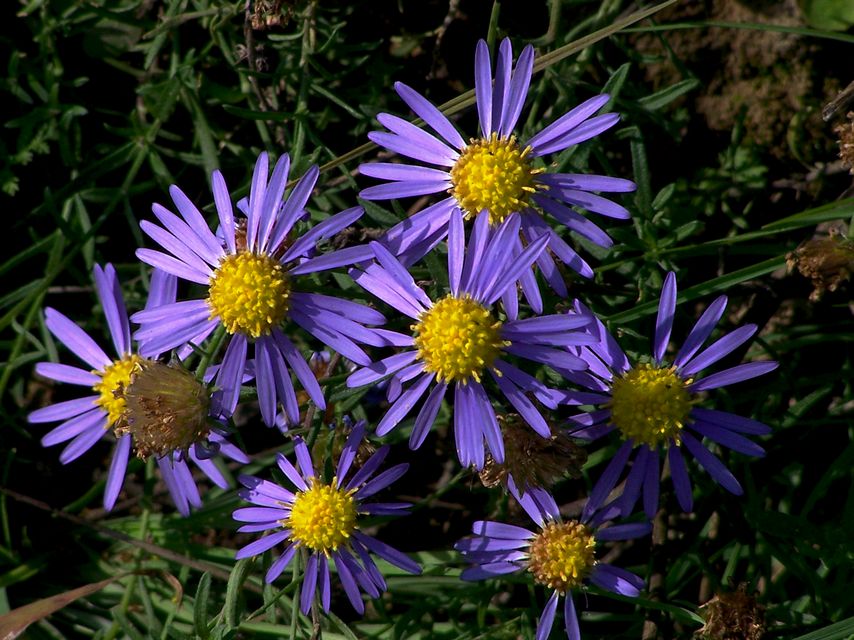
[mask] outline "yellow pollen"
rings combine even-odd
[[[559,592],[564,593],[579,586],[590,573],[595,563],[595,538],[590,529],[576,520],[562,523],[554,522],[547,524],[530,545],[528,570],[533,574],[535,581]]]
[[[418,323],[412,326],[414,333],[414,343],[427,371],[436,373],[440,381],[460,381],[465,383],[472,378],[479,382],[483,369],[491,367],[506,342],[500,338],[501,322],[495,320],[488,310],[465,293],[459,298],[449,295],[439,301],[429,310],[423,313]]]
[[[106,367],[102,372],[96,371],[92,372],[101,376],[101,380],[91,388],[100,395],[95,403],[108,413],[108,428],[114,426],[122,419],[126,404],[125,393],[134,372],[139,369],[144,359],[134,354],[115,361]]]
[[[211,318],[219,318],[230,334],[242,333],[252,338],[268,335],[274,327],[280,324],[285,318],[289,307],[290,287],[289,279],[280,263],[271,256],[242,252],[226,256],[220,263],[210,281],[208,301],[211,311]]]
[[[532,148],[520,149],[514,136],[500,138],[494,133],[487,139],[474,139],[465,148],[450,171],[453,186],[450,191],[462,208],[467,218],[473,217],[485,209],[489,212],[490,225],[497,226],[510,214],[528,207],[530,195],[536,190],[534,177],[543,170],[533,168],[528,157]]]
[[[291,530],[293,539],[298,541],[313,551],[327,554],[347,542],[356,528],[356,520],[357,512],[352,490],[348,491],[335,488],[336,479],[329,486],[312,478],[310,489],[297,493],[289,517],[282,522],[283,526]]]
[[[688,418],[692,403],[687,387],[692,381],[683,379],[675,372],[675,367],[659,368],[649,364],[638,364],[623,376],[615,378],[612,385],[612,398],[610,404],[613,424],[618,427],[624,438],[655,447],[672,438],[679,444],[679,435]]]

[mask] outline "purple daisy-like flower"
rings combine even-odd
[[[571,640],[580,640],[579,624],[571,592],[589,582],[607,591],[635,598],[643,588],[644,580],[629,571],[600,562],[596,557],[596,546],[598,542],[634,539],[648,534],[652,528],[648,522],[601,526],[610,515],[606,512],[585,515],[579,520],[563,520],[554,499],[549,492],[541,488],[531,488],[521,496],[511,479],[507,488],[540,529],[537,533],[515,525],[492,521],[476,521],[473,526],[475,536],[459,541],[454,547],[476,565],[463,571],[460,577],[464,580],[483,580],[523,570],[532,574],[534,582],[553,590],[544,608],[536,629],[536,640],[545,640],[551,632],[560,597],[564,595],[564,618],[567,637]]]
[[[176,348],[190,341],[198,344],[221,325],[230,336],[215,382],[222,391],[223,412],[232,413],[237,403],[250,345],[254,348],[254,373],[262,417],[267,425],[274,425],[279,401],[291,425],[299,420],[298,402],[290,374],[291,370],[314,403],[325,409],[323,393],[306,360],[281,327],[290,320],[340,354],[359,364],[369,364],[370,358],[355,342],[378,346],[387,344],[366,326],[385,323],[382,314],[364,305],[322,294],[296,291],[297,277],[371,258],[364,246],[313,257],[317,244],[342,230],[363,215],[359,206],[329,217],[298,238],[291,237],[296,223],[306,215],[305,207],[319,174],[315,165],[299,180],[287,200],[282,202],[290,167],[287,153],[278,159],[268,185],[268,156],[262,152],[256,163],[244,218],[236,220],[224,179],[217,170],[213,175],[213,195],[219,219],[219,235],[213,233],[197,208],[176,185],[169,190],[181,218],[156,203],[152,211],[164,227],[143,220],[140,228],[169,253],[140,248],[136,255],[143,261],[186,280],[209,287],[207,298],[179,302],[134,314],[133,321],[142,325],[134,336],[154,352]]]
[[[427,398],[417,416],[409,441],[411,449],[420,447],[436,417],[447,390],[454,385],[454,431],[460,464],[484,467],[484,439],[494,459],[499,463],[504,460],[504,446],[496,415],[483,382],[487,372],[518,414],[542,437],[551,437],[550,427],[526,392],[553,410],[560,394],[507,361],[509,355],[543,364],[580,371],[588,367],[580,357],[568,356],[563,346],[587,344],[593,338],[579,330],[592,322],[592,317],[565,314],[501,321],[492,306],[544,250],[549,238],[543,234],[517,255],[512,249],[520,227],[519,214],[510,215],[497,229],[490,229],[486,215],[476,219],[466,251],[462,214],[455,210],[450,218],[448,263],[450,294],[433,302],[394,256],[380,243],[372,243],[378,262],[362,270],[351,269],[351,275],[359,285],[415,321],[412,335],[382,331],[392,343],[408,349],[355,372],[346,380],[349,387],[363,386],[392,374],[387,394],[392,405],[377,427],[377,435],[385,435],[403,420],[432,385]],[[404,392],[403,384],[415,380]]]
[[[625,219],[630,215],[625,208],[593,192],[631,192],[637,187],[632,181],[608,176],[550,173],[535,164],[537,159],[593,138],[616,124],[620,117],[613,113],[594,115],[609,102],[609,95],[600,95],[585,101],[522,143],[513,134],[528,91],[533,69],[534,48],[526,46],[513,69],[511,43],[507,38],[501,43],[493,80],[488,47],[482,39],[477,45],[475,60],[475,86],[481,136],[466,143],[455,127],[437,108],[408,86],[397,82],[395,88],[400,97],[437,135],[431,134],[398,117],[381,112],[377,119],[389,132],[371,132],[369,137],[376,145],[433,167],[392,163],[368,163],[359,167],[362,174],[389,181],[364,190],[360,196],[371,201],[448,192],[450,196],[405,220],[389,230],[382,241],[406,263],[415,262],[446,236],[451,212],[460,209],[468,219],[486,212],[492,225],[497,227],[509,214],[520,213],[521,236],[514,238],[515,249],[545,233],[550,251],[540,254],[536,262],[548,283],[561,297],[568,294],[552,255],[586,278],[593,277],[592,268],[550,227],[543,214],[548,214],[561,225],[598,245],[609,248],[613,242],[605,232],[571,207],[578,207],[610,218]],[[542,301],[532,273],[519,279],[527,299],[536,312],[542,313]]]
[[[567,370],[566,377],[594,391],[585,395],[585,404],[601,405],[599,409],[573,417],[572,436],[592,441],[612,432],[618,433],[624,442],[607,466],[591,492],[588,509],[598,509],[617,484],[634,452],[634,458],[622,494],[616,502],[623,514],[629,513],[642,494],[645,513],[651,518],[657,510],[659,498],[660,458],[666,453],[678,502],[684,511],[691,511],[693,504],[692,491],[685,460],[685,453],[691,454],[716,482],[732,493],[742,495],[742,487],[730,471],[702,442],[704,438],[721,446],[749,456],[763,456],[765,450],[744,436],[769,434],[771,429],[765,424],[729,413],[696,406],[704,392],[757,377],[776,369],[778,364],[772,361],[749,362],[697,379],[697,375],[738,348],[753,336],[757,329],[755,325],[746,325],[728,333],[701,350],[728,304],[725,296],[718,297],[699,318],[670,365],[664,359],[670,337],[676,304],[677,288],[675,273],[669,272],[663,285],[655,328],[652,362],[631,364],[628,358],[601,322],[596,320],[597,343],[570,350],[588,362],[590,369],[579,374]],[[576,299],[575,311],[585,317],[591,312]]]
[[[46,325],[53,335],[92,369],[87,370],[65,364],[45,362],[35,365],[38,374],[52,380],[90,388],[95,394],[62,402],[34,411],[27,417],[30,423],[63,422],[42,438],[42,445],[47,447],[70,441],[60,455],[60,463],[67,464],[76,460],[104,438],[115,439],[115,446],[107,477],[103,503],[105,509],[112,510],[123,484],[131,451],[139,442],[134,442],[133,429],[128,429],[127,392],[134,377],[160,355],[156,352],[143,356],[132,348],[128,316],[114,267],[109,264],[103,269],[96,264],[94,271],[95,282],[117,357],[109,357],[94,340],[65,315],[51,308],[45,309]],[[183,451],[161,451],[157,461],[165,483],[181,515],[188,515],[190,505],[198,507],[201,501],[197,487],[187,463],[187,458],[195,463],[211,481],[223,488],[228,488],[229,482],[209,458],[217,452],[239,462],[249,462],[244,453],[216,432],[209,432],[206,442],[199,442]],[[175,299],[175,277],[155,269],[146,308],[155,309]],[[206,412],[197,419],[207,422]]]
[[[359,515],[388,516],[404,515],[411,505],[407,503],[365,503],[367,499],[389,486],[406,472],[408,464],[399,464],[375,475],[390,450],[387,445],[380,448],[347,480],[365,431],[364,421],[355,424],[342,450],[332,482],[325,482],[315,470],[308,447],[301,438],[295,437],[295,452],[298,468],[280,453],[277,457],[278,466],[294,487],[292,491],[276,483],[249,476],[242,476],[238,479],[247,488],[240,491],[241,498],[258,506],[237,509],[232,516],[236,521],[247,523],[239,528],[240,532],[276,531],[240,549],[235,556],[239,559],[256,556],[284,542],[286,548],[267,570],[265,582],[273,583],[301,549],[307,552],[301,588],[300,604],[303,614],[311,609],[317,590],[323,611],[329,611],[331,600],[330,571],[328,560],[332,560],[350,603],[359,614],[365,613],[360,590],[375,598],[386,589],[386,583],[370,554],[375,554],[393,565],[413,574],[421,573],[420,566],[404,554],[359,529]]]

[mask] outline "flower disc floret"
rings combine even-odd
[[[505,343],[500,336],[501,325],[484,306],[467,295],[459,297],[450,295],[438,301],[430,310],[423,313],[419,321],[413,328],[415,334],[414,341],[419,357],[424,363],[426,371],[436,373],[440,381],[466,382],[472,378],[479,382],[483,369],[491,367]]]
[[[297,493],[289,517],[281,524],[291,530],[291,537],[313,551],[328,554],[347,542],[356,528],[357,509],[352,490],[347,491],[336,488],[334,480],[330,486],[313,479],[308,490]]]
[[[551,522],[534,538],[529,550],[529,570],[536,582],[563,593],[579,586],[592,571],[595,561],[595,538],[590,528],[574,520],[567,522]]]
[[[95,403],[108,413],[108,426],[112,427],[121,421],[126,407],[125,392],[135,371],[139,369],[144,359],[135,354],[131,354],[115,361],[100,371],[94,371],[95,374],[101,376],[101,381],[92,387],[99,396]]]
[[[612,398],[610,404],[612,421],[625,439],[632,439],[637,443],[655,447],[672,438],[679,442],[679,435],[688,418],[693,403],[687,388],[691,381],[685,381],[676,372],[674,367],[661,368],[648,364],[641,364],[634,367],[623,376],[615,378],[612,387]]]
[[[488,138],[476,139],[466,146],[450,171],[453,186],[451,192],[464,211],[468,219],[484,210],[488,210],[490,223],[495,226],[501,223],[507,216],[528,206],[529,197],[535,190],[534,176],[541,171],[533,168],[528,157],[531,151],[530,146],[521,150],[514,136],[500,137],[494,133]]]
[[[211,318],[217,317],[231,334],[241,333],[255,339],[268,334],[285,319],[289,307],[290,289],[289,279],[282,265],[272,257],[248,252],[227,255],[221,262],[211,278],[208,301],[211,311]]]

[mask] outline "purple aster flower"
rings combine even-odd
[[[286,543],[284,550],[268,569],[264,580],[270,584],[280,575],[301,548],[307,552],[300,598],[301,611],[306,614],[313,605],[315,592],[320,591],[320,602],[324,611],[329,611],[331,596],[329,558],[333,562],[348,599],[359,614],[365,613],[360,590],[375,598],[386,589],[386,583],[370,554],[374,553],[391,564],[413,574],[421,573],[420,567],[404,554],[359,529],[359,515],[380,516],[404,515],[411,505],[407,503],[368,503],[364,501],[392,484],[406,472],[408,464],[400,464],[374,476],[388,453],[388,445],[381,447],[347,480],[365,431],[364,421],[355,424],[342,450],[333,479],[327,483],[317,474],[308,448],[301,438],[295,436],[295,452],[298,468],[280,453],[277,457],[278,466],[295,488],[293,492],[276,483],[242,475],[239,480],[247,488],[240,491],[241,498],[258,506],[237,509],[232,516],[236,521],[249,523],[238,528],[240,532],[276,531],[240,549],[235,556],[240,559],[258,555],[281,543]]]
[[[754,324],[746,325],[720,338],[701,350],[728,304],[725,296],[718,297],[695,324],[670,365],[665,360],[665,353],[669,342],[676,303],[677,289],[675,273],[669,272],[663,285],[656,322],[652,362],[631,363],[616,341],[600,321],[596,321],[599,337],[597,343],[569,350],[589,362],[589,370],[580,374],[565,372],[568,378],[594,391],[586,394],[586,403],[601,406],[597,410],[573,417],[572,436],[592,441],[616,431],[624,441],[591,492],[588,509],[597,509],[617,484],[634,452],[634,458],[623,491],[617,502],[623,514],[629,513],[642,494],[645,513],[651,517],[657,512],[659,498],[660,456],[667,456],[678,502],[684,511],[692,510],[692,491],[684,455],[691,454],[716,482],[732,493],[741,495],[743,490],[736,478],[702,442],[704,438],[723,447],[751,456],[763,456],[765,450],[744,436],[769,434],[771,429],[762,423],[728,413],[696,406],[707,391],[760,376],[778,368],[774,361],[744,363],[698,379],[700,373],[745,343],[758,330]],[[585,317],[591,312],[576,299],[575,311]]]
[[[60,463],[67,464],[79,458],[104,437],[114,441],[115,445],[107,478],[103,503],[105,509],[112,510],[123,484],[131,450],[135,448],[145,456],[155,452],[140,449],[139,431],[128,425],[128,393],[134,379],[142,370],[154,365],[158,352],[143,356],[133,349],[126,309],[114,267],[108,263],[105,269],[95,265],[94,277],[117,357],[112,359],[79,327],[63,314],[51,308],[45,309],[46,325],[54,336],[91,368],[87,370],[68,365],[44,362],[36,365],[36,372],[49,379],[90,388],[94,394],[58,403],[32,412],[27,418],[30,423],[62,422],[41,439],[45,447],[70,441],[60,455]],[[245,454],[218,433],[210,431],[206,441],[184,440],[180,451],[175,447],[157,451],[157,462],[171,496],[182,515],[189,515],[189,506],[201,506],[199,492],[187,463],[191,459],[218,487],[227,488],[230,484],[210,459],[217,451],[238,462],[249,462]],[[174,300],[175,277],[155,269],[146,308],[155,309]],[[207,423],[207,411],[195,415],[197,424]],[[200,396],[196,408],[206,409],[210,401]],[[147,433],[153,439],[162,440],[163,431]],[[152,405],[151,410],[163,411],[162,405]],[[191,418],[192,405],[183,408]],[[139,427],[151,428],[150,420]]]
[[[462,580],[483,580],[522,570],[532,573],[534,582],[553,590],[545,606],[536,631],[536,640],[546,640],[551,631],[560,597],[564,595],[564,618],[567,637],[571,640],[580,640],[579,624],[571,593],[589,582],[605,590],[631,597],[637,597],[645,582],[632,572],[597,561],[596,546],[598,542],[626,540],[648,535],[652,528],[648,522],[600,526],[611,515],[606,512],[584,516],[579,520],[563,520],[553,497],[543,488],[531,488],[521,496],[511,479],[508,489],[540,529],[537,533],[518,526],[492,521],[478,521],[472,526],[475,536],[461,540],[454,547],[476,565],[463,571]]]
[[[462,210],[467,219],[486,211],[492,226],[498,226],[511,213],[520,213],[521,235],[514,238],[515,251],[520,251],[522,243],[546,233],[550,252],[543,252],[536,261],[542,273],[557,295],[567,296],[566,288],[551,254],[584,277],[592,277],[594,271],[546,222],[544,214],[594,243],[608,248],[613,242],[603,230],[571,208],[578,207],[610,218],[625,219],[630,215],[625,208],[592,192],[629,192],[637,188],[632,181],[608,176],[549,173],[538,159],[594,137],[618,123],[618,114],[595,115],[611,98],[603,94],[585,101],[522,143],[514,133],[527,94],[533,70],[534,48],[526,46],[513,69],[511,43],[507,38],[501,43],[493,80],[488,47],[482,39],[477,46],[475,60],[475,84],[481,136],[466,143],[453,124],[433,105],[408,86],[396,82],[395,89],[406,104],[435,132],[435,136],[398,117],[383,112],[377,118],[390,132],[371,132],[368,137],[379,146],[433,167],[391,163],[368,163],[359,167],[362,174],[389,181],[362,191],[361,196],[372,201],[447,192],[450,196],[405,220],[388,231],[383,242],[406,263],[415,262],[446,236],[451,211]],[[536,312],[542,313],[542,302],[532,273],[519,278],[525,296]]]
[[[287,153],[279,158],[268,184],[268,154],[262,152],[256,163],[244,218],[236,219],[224,179],[217,170],[213,175],[213,193],[219,220],[219,235],[214,234],[196,207],[176,185],[169,190],[181,218],[156,203],[152,211],[164,227],[143,220],[140,227],[169,253],[140,248],[136,255],[143,261],[186,280],[209,287],[205,299],[183,301],[135,314],[132,319],[142,325],[135,335],[152,352],[176,348],[190,341],[200,343],[221,325],[230,337],[215,383],[222,391],[223,412],[231,414],[236,406],[251,344],[254,350],[254,372],[262,417],[267,425],[273,426],[280,401],[291,425],[299,420],[298,402],[290,374],[291,370],[309,396],[320,408],[326,408],[322,391],[306,360],[282,328],[289,319],[334,350],[358,364],[368,364],[371,360],[356,342],[378,346],[387,344],[365,325],[383,324],[384,316],[367,306],[326,295],[297,291],[296,278],[300,276],[373,257],[367,247],[355,247],[311,258],[318,243],[353,223],[364,211],[356,206],[328,218],[300,237],[293,237],[294,226],[305,214],[305,207],[319,173],[315,165],[299,180],[287,200],[282,202],[290,167]]]
[[[377,435],[385,435],[407,416],[429,388],[433,386],[416,418],[409,442],[411,449],[419,448],[433,423],[449,385],[454,387],[454,426],[457,452],[462,465],[484,466],[484,438],[495,461],[504,461],[504,446],[497,419],[484,383],[486,371],[515,410],[541,437],[550,437],[549,425],[525,392],[529,392],[547,407],[554,409],[558,393],[504,359],[509,355],[552,366],[561,366],[580,371],[588,367],[582,359],[573,356],[567,361],[564,346],[590,343],[591,336],[576,330],[591,323],[592,317],[563,314],[503,322],[491,307],[498,299],[542,253],[549,238],[543,234],[517,255],[511,250],[520,228],[520,215],[512,214],[496,229],[490,229],[486,215],[476,218],[466,252],[462,215],[456,210],[450,218],[448,263],[450,294],[434,303],[383,245],[372,243],[378,262],[362,270],[350,270],[357,283],[414,321],[412,336],[383,331],[394,345],[409,348],[401,353],[385,358],[348,376],[347,385],[355,388],[392,374],[387,394],[392,405],[377,427]],[[415,380],[404,392],[403,384]]]

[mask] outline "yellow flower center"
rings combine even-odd
[[[288,277],[280,263],[271,256],[242,252],[226,256],[221,262],[211,278],[208,301],[211,311],[211,318],[218,317],[230,334],[241,333],[254,338],[269,334],[273,328],[281,323],[286,316],[289,307],[290,285]]]
[[[623,376],[615,378],[612,385],[612,398],[610,404],[613,424],[618,427],[624,438],[655,447],[674,437],[678,444],[680,432],[688,418],[692,403],[691,395],[686,389],[692,380],[684,380],[676,374],[674,367],[658,368],[648,364],[639,364]]]
[[[565,523],[552,522],[546,525],[531,543],[529,550],[529,570],[533,575],[536,582],[563,593],[579,586],[590,573],[594,565],[595,538],[590,529],[577,521],[573,520]]]
[[[187,451],[190,446],[207,438],[210,430],[208,419],[210,403],[210,390],[196,379],[194,375],[179,365],[167,365],[159,362],[145,361],[137,368],[125,390],[125,408],[122,426],[116,428],[116,435],[131,434],[138,457],[145,459],[152,455],[163,456],[175,451]]]
[[[116,425],[122,418],[126,406],[125,393],[134,372],[139,369],[144,359],[134,354],[115,361],[104,369],[103,372],[94,371],[95,375],[101,375],[101,380],[91,388],[100,395],[95,403],[108,413],[108,428]]]
[[[419,357],[425,363],[425,370],[436,373],[440,381],[467,381],[472,378],[479,382],[481,374],[485,368],[491,367],[505,343],[500,336],[501,322],[496,320],[484,306],[465,294],[458,298],[450,295],[440,300],[429,310],[423,313],[418,323],[412,327],[415,334],[414,341]]]
[[[357,512],[352,490],[348,491],[335,488],[335,479],[331,486],[312,479],[310,489],[297,493],[289,517],[281,524],[291,530],[293,539],[300,542],[313,551],[327,554],[347,542],[355,529]]]
[[[451,192],[469,219],[485,209],[489,212],[490,223],[495,226],[501,223],[507,216],[528,206],[530,194],[535,191],[534,176],[542,171],[532,167],[528,157],[532,148],[520,149],[514,136],[501,139],[494,133],[487,139],[473,140],[463,151],[450,172],[453,186]]]

